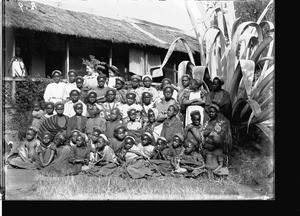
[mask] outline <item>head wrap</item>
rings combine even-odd
[[[167,139],[165,137],[161,136],[160,136],[156,138],[158,139],[156,140],[160,139],[166,142],[167,142]]]
[[[142,76],[142,80],[143,82],[144,78],[148,77],[152,80],[151,81],[153,80],[151,75],[147,74],[148,75],[144,75]]]
[[[55,103],[55,107],[56,109],[59,105],[63,105],[64,107],[64,103],[60,101],[59,101]]]
[[[108,141],[108,139],[105,134],[100,134],[99,137],[102,137],[107,143]]]
[[[42,139],[45,135],[49,135],[50,139],[52,139],[52,134],[50,132],[46,131],[42,133]]]
[[[119,124],[114,128],[114,132],[116,132],[118,129],[123,128],[126,130],[126,128],[123,124]]]
[[[131,77],[131,81],[133,79],[138,79],[140,82],[142,80],[140,76],[136,75],[132,75]]]
[[[182,134],[181,133],[177,133],[173,136],[176,136],[180,138],[183,143],[184,139],[184,138]]]
[[[212,103],[207,107],[209,108],[213,107],[214,108],[217,110],[218,113],[220,110],[219,106],[216,104]]]
[[[54,103],[50,101],[51,102],[46,102],[45,104],[45,108],[46,107],[50,105],[54,108],[55,104]]]
[[[88,93],[87,97],[88,96],[89,97],[93,92],[97,97],[97,95],[96,91],[92,90],[91,89]]]
[[[109,67],[109,71],[110,70],[116,74],[119,75],[119,73],[120,75],[119,70],[116,66],[112,65],[107,67]]]
[[[81,90],[77,88],[75,88],[71,90],[69,94],[70,94],[74,91],[77,91],[80,95]]]
[[[29,125],[28,130],[30,130],[34,131],[35,135],[38,131],[38,129],[34,126],[30,126]]]
[[[125,138],[125,139],[130,138],[134,141],[135,144],[136,142],[136,141],[134,137],[129,135],[128,134]]]
[[[68,75],[71,73],[75,73],[76,77],[78,75],[75,69],[71,69],[68,71]]]
[[[126,99],[129,95],[133,95],[136,99],[136,93],[134,92],[127,92],[126,95]]]
[[[125,83],[125,79],[122,77],[118,76],[117,78],[116,76],[116,80],[120,80],[121,82]]]
[[[105,78],[106,80],[107,76],[103,73],[99,73],[99,75],[97,77],[97,81],[101,80],[99,79],[101,78]]]
[[[167,78],[164,78],[161,82],[162,84],[164,81],[168,81],[171,85],[172,83],[171,79]]]
[[[143,135],[147,135],[151,140],[152,142],[154,138],[153,138],[152,134],[146,131],[146,132],[143,133]]]
[[[71,132],[72,135],[74,132],[76,132],[80,133],[81,131],[77,129],[73,129]]]
[[[60,75],[61,76],[62,76],[62,72],[58,70],[54,70],[51,74],[53,77],[55,73],[59,73]]]
[[[167,88],[171,88],[172,91],[174,91],[174,87],[172,85],[168,84],[163,87],[163,91]]]
[[[83,103],[79,101],[75,102],[77,103],[74,103],[73,107],[74,109],[79,105],[81,104],[83,107]]]
[[[155,118],[157,118],[159,113],[158,109],[154,108],[150,108],[148,111],[149,114],[149,110],[152,110],[154,114]]]
[[[84,78],[81,76],[77,76],[76,78],[76,82],[77,80],[81,80],[84,81]]]
[[[218,75],[213,78],[215,79],[219,79],[222,86],[224,83],[224,78],[222,76],[218,76]]]

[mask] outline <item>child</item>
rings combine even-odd
[[[127,130],[125,126],[121,125],[118,125],[120,126],[115,127],[113,136],[110,140],[109,146],[112,148],[115,153],[117,153],[122,148],[123,142],[124,140],[127,135]]]
[[[81,76],[77,76],[75,81],[76,85],[76,86],[80,91],[80,95],[79,99],[85,103],[86,105],[87,101],[87,94],[90,89],[87,87],[83,86],[84,80],[85,79]]]
[[[70,97],[70,101],[66,102],[64,106],[64,115],[71,117],[75,115],[74,106],[77,103],[81,103],[83,107],[82,114],[84,116],[88,115],[87,114],[87,106],[79,99],[80,93],[81,92],[77,89],[72,89],[69,95]]]
[[[187,125],[191,123],[190,114],[193,111],[198,109],[201,114],[201,124],[203,125],[204,114],[205,98],[206,91],[205,90],[201,90],[201,86],[203,85],[203,82],[199,80],[195,79],[193,79],[191,80],[190,89],[190,93],[186,95],[182,102],[183,104],[186,108],[186,112],[185,117],[186,117],[185,121],[185,125]]]
[[[87,146],[86,143],[88,139],[86,135],[82,133],[79,133],[76,140],[76,146],[72,147],[70,153],[69,161],[70,163],[68,169],[68,173],[69,171],[71,175],[75,175],[79,174],[82,170],[87,169],[88,169],[88,165],[90,160],[90,150]]]
[[[40,123],[42,116],[46,113],[41,109],[41,105],[39,101],[34,101],[33,104],[32,119],[33,117],[31,125],[32,126],[38,129],[40,125]]]
[[[88,109],[89,116],[90,116],[87,121],[86,126],[86,130],[85,132],[89,137],[93,130],[96,126],[103,134],[105,132],[107,128],[106,126],[107,122],[104,118],[100,116],[100,111],[97,105],[92,109]]]
[[[93,130],[92,134],[89,134],[88,139],[89,137],[87,144],[87,145],[90,149],[90,160],[94,160],[95,156],[96,145],[98,140],[99,135],[102,133],[100,129],[96,127],[94,127]]]
[[[201,115],[199,111],[197,110],[195,110],[190,113],[192,123],[187,125],[184,131],[184,134],[185,140],[190,140],[196,144],[196,149],[199,150],[201,149],[202,145],[202,138],[201,133],[202,129],[201,120]]]
[[[142,114],[140,115],[147,116],[148,111],[149,109],[154,107],[154,102],[152,102],[152,94],[148,92],[144,92],[141,97],[142,99],[142,105],[141,103],[142,109]]]
[[[205,138],[203,148],[203,153],[205,160],[205,166],[208,172],[208,177],[211,178],[215,175],[220,176],[227,176],[229,173],[228,169],[225,165],[226,159],[227,159],[226,155],[224,155],[221,148],[220,147],[222,143],[221,136],[215,132],[212,132]]]
[[[45,105],[45,113],[40,119],[39,125],[40,124],[42,124],[44,120],[54,115],[55,115],[54,110],[55,105],[54,104],[53,102],[47,102]]]
[[[148,158],[152,158],[153,157],[155,153],[154,150],[155,148],[153,144],[154,144],[154,140],[152,135],[148,132],[144,132],[141,137],[141,143],[140,143],[137,145],[143,152]]]
[[[189,172],[185,173],[185,177],[196,177],[200,174],[204,172],[205,172],[205,165],[204,160],[201,154],[197,152],[197,146],[194,142],[190,140],[186,140],[185,143],[185,150],[183,155],[181,155],[180,159],[180,163],[181,167],[186,169]]]
[[[53,145],[50,146],[51,152],[51,154],[49,160],[44,162],[44,167],[41,171],[41,174],[48,176],[53,176],[51,175],[59,176],[63,176],[67,174],[68,172],[69,157],[70,155],[71,146],[67,144],[68,139],[67,138],[66,134],[60,132],[55,135],[53,142]]]
[[[108,164],[109,162],[116,163],[117,163],[117,159],[115,153],[112,148],[108,145],[109,142],[107,138],[104,134],[100,134],[98,138],[97,137],[96,146],[94,162],[94,165],[100,165],[102,166]]]
[[[51,153],[51,146],[53,138],[50,132],[44,132],[42,135],[40,144],[41,145],[37,146],[36,153],[37,154],[36,161],[36,167],[39,169],[43,168],[48,160],[49,160]]]
[[[137,116],[137,110],[133,108],[131,108],[128,112],[129,121],[125,123],[124,123],[127,128],[128,132],[128,135],[132,136],[138,141],[136,142],[140,142],[140,139],[142,131],[142,124],[138,121],[136,120]]]
[[[123,173],[122,173],[124,177],[128,176],[135,179],[143,178],[143,177],[147,178],[153,176],[160,176],[161,174],[158,169],[149,162],[149,157],[146,155],[144,153],[136,144],[136,142],[134,138],[130,136],[127,136],[124,141],[124,146],[123,150],[120,155],[124,162],[123,167],[124,168]]]
[[[166,157],[167,160],[169,160],[173,157],[182,155],[184,151],[183,142],[184,142],[184,138],[182,134],[180,133],[176,133],[175,135],[174,133],[172,140],[168,146],[163,152],[163,153]]]
[[[178,106],[176,105],[171,105],[168,107],[167,114],[168,118],[164,121],[162,128],[162,130],[160,136],[166,137],[165,138],[169,141],[167,142],[171,142],[173,137],[173,134],[178,133],[183,134],[183,128],[182,123],[178,118],[176,115],[178,114],[179,110]]]
[[[160,100],[158,92],[155,88],[151,86],[152,82],[152,76],[150,75],[145,75],[142,77],[142,81],[144,86],[142,87],[140,87],[138,92],[141,97],[144,92],[146,92],[151,93],[152,97],[152,102],[158,102]]]
[[[69,142],[70,140],[69,145],[72,147],[76,146],[76,141],[77,137],[80,132],[79,130],[75,129],[71,131],[69,140]]]
[[[94,90],[90,90],[87,95],[87,104],[86,102],[87,108],[87,115],[85,115],[89,118],[90,117],[89,112],[90,114],[90,110],[94,110],[94,111],[98,109],[101,110],[101,106],[96,103],[97,98],[97,94]]]
[[[76,78],[78,74],[77,74],[76,70],[72,69],[71,68],[68,72],[68,83],[66,85],[63,98],[66,101],[68,101],[70,98],[69,99],[70,93],[73,89],[77,89],[79,90],[76,85]]]
[[[120,108],[121,107],[121,103],[116,101],[115,99],[116,97],[116,90],[111,88],[107,90],[106,95],[106,102],[105,102],[99,105],[102,107],[100,108],[101,112],[100,115],[108,121],[110,120],[110,114],[112,110],[112,109],[116,108]]]
[[[139,104],[141,104],[142,100],[141,102],[141,95],[139,93],[141,78],[140,76],[136,75],[132,75],[131,78],[131,88],[128,89],[128,93],[129,92],[135,93],[136,97],[136,102]]]
[[[110,139],[114,137],[114,132],[115,128],[121,124],[122,125],[123,125],[122,116],[119,108],[113,108],[109,116],[110,116],[108,121],[106,121],[106,131],[103,133],[108,137],[106,138]]]
[[[83,111],[83,107],[85,106],[82,102],[78,102],[73,105],[74,112],[75,110],[75,115],[71,116],[68,121],[67,126],[67,133],[66,131],[67,137],[70,137],[71,135],[71,131],[75,129],[79,130],[81,132],[85,133],[86,129],[86,127],[88,119],[87,117],[82,115]]]
[[[106,75],[104,74],[99,74],[97,77],[98,86],[93,90],[97,93],[95,94],[97,94],[96,103],[101,104],[99,103],[104,103],[106,100],[105,96],[108,89],[109,88],[105,86],[107,79]]]
[[[143,126],[143,131],[147,131],[147,132],[151,133],[155,140],[160,136],[163,124],[156,122],[156,119],[158,115],[158,110],[155,108],[150,108],[148,111],[148,115],[146,120]]]
[[[14,167],[26,169],[36,169],[35,163],[36,159],[36,150],[39,145],[40,145],[40,141],[37,138],[37,129],[33,127],[29,127],[26,131],[26,137],[25,141],[23,141],[18,149],[18,157],[12,158],[9,162],[10,165]]]
[[[116,91],[116,101],[121,102],[119,103],[125,104],[126,102],[126,90],[124,89],[125,83],[125,79],[122,77],[116,77],[116,81],[115,85]]]
[[[165,160],[166,160],[166,157],[162,154],[163,150],[167,147],[167,140],[163,137],[158,137],[156,143],[155,142],[154,154],[152,158],[152,159]]]
[[[136,94],[133,92],[127,92],[126,95],[126,104],[123,104],[120,108],[121,111],[122,109],[122,118],[124,122],[125,122],[129,120],[128,115],[127,113],[129,109],[133,108],[137,110],[137,116],[140,116],[140,113],[142,109],[142,106],[136,103]]]

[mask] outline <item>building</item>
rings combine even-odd
[[[118,67],[122,76],[129,71],[139,75],[150,74],[150,68],[161,65],[162,62],[172,42],[179,37],[187,41],[192,51],[196,64],[200,62],[197,39],[191,36],[184,34],[182,30],[141,20],[133,19],[120,20],[100,16],[83,12],[77,12],[32,1],[6,1],[4,9],[4,25],[5,77],[10,77],[11,73],[8,63],[14,55],[15,46],[21,47],[21,56],[31,77],[40,77],[45,78],[49,76],[53,70],[58,69],[62,71],[65,79],[67,76],[67,71],[72,68],[78,70],[80,75],[85,75],[85,68],[82,62],[82,58],[87,58],[92,54],[98,59],[114,65]],[[181,61],[190,59],[183,44],[179,43],[162,71],[161,76],[156,79],[158,81],[164,77],[168,77],[177,82],[176,75],[176,69]]]

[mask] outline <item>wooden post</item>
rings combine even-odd
[[[113,53],[112,52],[113,48],[111,44],[109,52],[109,63],[110,67],[112,65],[112,61]]]
[[[145,73],[144,74],[150,74],[152,77],[152,75],[149,70],[148,69],[148,55],[147,51],[144,50],[144,67]],[[149,71],[149,73],[147,72]]]
[[[68,77],[69,79],[68,75],[68,72],[70,68],[69,61],[69,41],[67,38],[66,45],[66,79],[69,80]]]

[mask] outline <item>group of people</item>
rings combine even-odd
[[[164,78],[159,86],[153,87],[151,75],[138,76],[133,74],[128,82],[121,76],[117,67],[104,65],[96,67],[86,60],[87,75],[83,77],[79,76],[75,70],[68,71],[68,83],[61,82],[62,72],[58,70],[53,71],[52,76],[53,82],[46,87],[44,95],[44,103],[37,101],[33,101],[32,121],[21,141],[20,145],[6,154],[6,162],[12,167],[28,169],[38,169],[44,175],[71,175],[84,174],[96,176],[105,176],[115,174],[123,177],[144,178],[171,175],[195,178],[207,174],[209,178],[216,176],[228,176],[228,165],[232,140],[230,125],[231,104],[229,94],[221,88],[224,82],[221,77],[216,77],[211,81],[206,79],[206,86],[202,80],[192,78],[188,73],[183,76],[181,81],[183,88],[179,89],[170,79]]]

